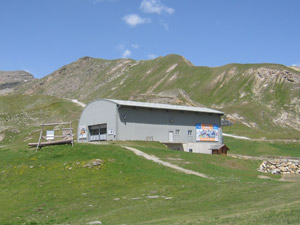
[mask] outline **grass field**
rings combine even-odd
[[[97,98],[134,99],[144,101],[173,98],[177,104],[192,103],[200,103],[208,107],[217,108],[231,116],[236,114],[243,119],[235,121],[233,126],[223,127],[225,133],[247,136],[255,138],[299,140],[300,132],[287,123],[298,117],[297,101],[300,91],[292,82],[273,82],[265,80],[257,86],[256,72],[251,73],[249,69],[267,68],[267,70],[294,71],[282,65],[260,64],[231,64],[214,68],[193,66],[180,56],[171,55],[151,60],[136,62],[130,59],[125,67],[121,65],[126,59],[110,61],[85,58],[64,67],[52,75],[25,85],[16,94],[0,97],[0,224],[85,224],[92,221],[100,220],[104,224],[237,224],[300,224],[300,195],[299,183],[281,182],[279,175],[263,174],[257,171],[260,161],[242,160],[223,156],[196,154],[173,151],[158,143],[152,142],[110,142],[106,145],[76,144],[73,148],[69,146],[60,146],[46,147],[37,152],[28,149],[25,144],[38,141],[41,123],[73,121],[74,134],[82,108],[64,98],[75,98],[87,103]],[[230,149],[230,153],[254,156],[264,156],[268,155],[300,157],[300,143],[264,142],[241,140],[225,137],[224,142]],[[181,167],[207,174],[212,180],[184,174],[146,160],[119,146],[129,145]],[[84,168],[92,159],[102,159],[103,163],[100,168]],[[285,112],[290,116],[282,124],[276,122]],[[272,179],[259,179],[259,175],[267,176]],[[264,90],[265,84],[270,88]],[[90,74],[87,80],[85,73]]]
[[[300,142],[292,142],[286,143],[278,141],[274,142],[270,142],[256,141],[248,140],[236,139],[229,137],[224,137],[224,143],[231,149],[229,153],[236,154],[255,156],[281,156],[300,157]]]
[[[114,143],[106,145],[77,144],[73,147],[65,146],[46,147],[37,153],[24,147],[0,148],[0,224],[84,224],[88,222],[99,220],[104,224],[298,224],[300,219],[299,188],[299,183],[279,182],[279,175],[269,175],[270,180],[259,179],[257,168],[260,162],[248,160],[241,160],[223,156],[193,154],[169,150],[159,143],[133,142],[124,142],[123,145],[131,145],[149,154],[155,155],[166,161],[212,176],[215,180],[209,180],[191,175],[187,175],[159,165],[138,156]],[[103,161],[102,167],[86,168],[82,167],[91,160],[99,158]]]
[[[0,96],[0,136],[4,136],[3,141],[0,137],[0,145],[24,145],[30,142],[37,142],[41,128],[40,124],[44,123],[73,122],[73,130],[76,131],[77,123],[79,117],[82,110],[80,106],[64,99],[60,99],[55,97],[39,95],[11,95],[7,96]]]

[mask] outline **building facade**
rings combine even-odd
[[[223,112],[207,108],[149,103],[106,99],[102,99],[89,103],[83,111],[79,121],[78,132],[77,138],[78,142],[102,141],[109,140],[131,140],[158,141],[166,144],[172,148],[180,150],[212,154],[210,148],[217,143],[222,144],[222,139],[221,118]]]

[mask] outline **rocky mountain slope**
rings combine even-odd
[[[57,70],[44,78],[34,80],[19,87],[16,93],[30,95],[43,94],[63,98],[77,99],[86,103],[99,98],[109,98],[191,105],[197,106],[202,105],[224,111],[227,118],[236,124],[226,129],[232,133],[251,136],[259,138],[265,137],[270,138],[299,138],[300,134],[300,72],[292,68],[275,64],[230,64],[216,68],[194,66],[182,56],[176,55],[169,55],[151,60],[136,61],[129,59],[107,60],[85,57],[78,60]]]
[[[261,132],[256,132],[260,137],[267,136],[268,132],[277,133],[278,138],[282,135],[286,137],[290,131],[300,131],[300,72],[292,68],[275,64],[231,64],[215,68],[194,66],[187,60],[181,56],[175,55],[170,55],[152,60],[135,61],[130,59],[106,60],[84,57],[75,62],[63,67],[43,78],[22,86],[18,93],[49,95],[64,98],[75,98],[86,103],[98,98],[111,98],[193,105],[204,105],[222,110],[227,114],[227,118],[239,124],[239,131],[254,129]]]
[[[25,71],[0,71],[0,95],[3,95],[11,92],[18,86],[24,83],[32,81],[34,79],[33,75]]]
[[[300,67],[298,66],[293,66],[289,67],[297,71],[300,71]]]

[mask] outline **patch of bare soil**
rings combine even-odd
[[[281,178],[279,181],[295,182],[299,183],[300,181],[300,174],[283,174],[282,173]]]

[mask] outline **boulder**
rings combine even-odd
[[[276,168],[277,169],[274,169],[270,172],[273,174],[280,174],[281,173],[280,169]]]
[[[294,165],[292,165],[289,167],[289,171],[296,173],[295,172],[297,171],[298,167]]]
[[[278,168],[281,170],[279,171],[283,172],[287,172],[288,170],[286,167],[282,166]]]
[[[271,165],[269,168],[272,170],[276,169],[276,166],[275,165]]]
[[[291,173],[296,174],[294,173],[300,174],[300,169],[299,162],[287,161],[288,160],[282,161],[278,160],[263,161],[259,168],[259,171],[267,173],[278,174],[289,174]]]
[[[101,224],[103,223],[100,221],[93,221],[86,224],[90,225]]]
[[[83,166],[85,168],[91,168],[95,167],[100,168],[101,164],[102,166],[103,161],[100,159],[95,159],[93,160],[92,160]]]

